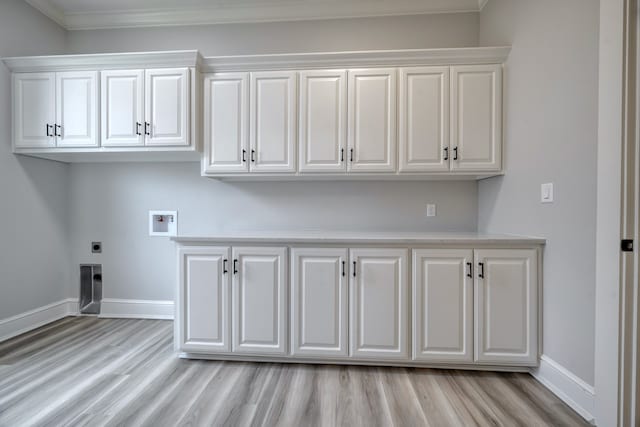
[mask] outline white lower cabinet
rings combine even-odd
[[[293,248],[292,252],[291,291],[291,330],[292,350],[293,356],[310,356],[314,357],[333,356],[348,357],[348,280],[346,276],[347,248]]]
[[[473,362],[473,251],[465,249],[418,249],[413,251],[412,265],[413,303],[413,359],[418,361],[439,362]]]
[[[233,263],[232,321],[233,325],[233,353],[270,354],[284,355],[287,351],[287,322],[286,309],[287,293],[286,268],[287,264],[286,255],[287,249],[282,247],[234,247],[232,251]]]
[[[356,358],[391,359],[409,359],[408,310],[407,249],[362,248],[350,250],[350,344],[351,356]]]

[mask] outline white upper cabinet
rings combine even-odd
[[[143,108],[144,70],[106,70],[101,73],[101,145],[106,146],[137,146],[144,145],[144,134],[143,129],[144,123]]]
[[[94,71],[82,72],[66,72],[56,73],[56,131],[57,147],[94,147],[99,145],[98,126],[98,108],[97,95],[98,73]]]
[[[204,171],[211,173],[248,172],[249,149],[248,138],[248,124],[249,104],[248,95],[249,73],[222,73],[218,74],[208,75],[204,78],[204,126],[205,150]]]
[[[291,334],[293,354],[299,356],[312,356],[316,357],[331,356],[348,356],[348,322],[347,265],[347,248],[292,248],[291,293]]]
[[[419,361],[437,362],[450,361],[473,362],[473,251],[464,249],[418,249],[413,251],[413,276],[413,359]]]
[[[296,168],[295,160],[296,146],[296,126],[297,114],[296,101],[297,73],[286,71],[278,72],[260,72],[250,73],[250,170],[258,172],[295,172]]]
[[[146,145],[153,146],[184,146],[189,145],[189,70],[185,67],[175,69],[150,69],[145,71],[145,123]]]
[[[451,167],[452,171],[472,171],[476,172],[491,171],[500,171],[502,159],[502,65],[474,65],[472,66],[451,66]]]
[[[229,263],[230,249],[226,247],[192,247],[180,250],[180,285],[178,303],[178,318],[182,320],[179,324],[177,331],[180,350],[190,352],[219,352],[226,353],[231,352],[230,297],[230,278]]]
[[[475,302],[476,324],[476,361],[497,364],[506,363],[528,365],[536,364],[538,356],[537,336],[538,326],[538,270],[537,251],[533,249],[484,249],[475,251],[476,281]]]
[[[16,148],[49,147],[55,147],[54,131],[56,118],[55,73],[14,73],[12,77],[13,85],[13,140]]]
[[[408,308],[407,249],[351,249],[350,254],[350,344],[351,356],[356,358],[401,359],[409,359]]]
[[[233,351],[239,353],[268,354],[275,354],[284,355],[287,351],[287,286],[286,255],[287,249],[283,247],[234,247],[232,251],[233,255],[232,269],[233,275],[233,316]]]
[[[300,72],[300,99],[299,106],[300,110],[299,127],[299,171],[304,172],[346,172],[346,116],[347,82],[345,70],[321,70],[319,71],[306,71]]]
[[[380,68],[378,69],[363,69],[349,70],[348,75],[348,170],[354,172],[396,172],[396,68]]]
[[[400,69],[399,96],[399,172],[443,172],[449,169],[449,67],[413,67]]]

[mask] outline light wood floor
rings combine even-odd
[[[172,322],[151,320],[101,319],[86,317],[70,317],[0,344],[0,426],[127,425],[170,426],[178,425],[349,426],[447,426],[500,425],[508,426],[587,425],[581,418],[528,375],[443,370],[228,362],[189,361],[176,358],[172,349]]]

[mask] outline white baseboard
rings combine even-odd
[[[531,370],[531,375],[551,391],[581,416],[590,423],[595,425],[595,419],[593,415],[595,406],[595,394],[594,387],[586,383],[564,367],[546,355],[542,355],[540,359],[540,364],[538,368]]]
[[[66,299],[37,308],[5,319],[0,319],[0,342],[37,328],[70,315],[77,315],[78,311],[78,303],[76,299]]]
[[[102,299],[101,306],[101,312],[98,317],[105,318],[130,318],[153,319],[174,319],[174,301],[118,299]]]

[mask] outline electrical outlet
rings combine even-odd
[[[100,242],[95,242],[95,241],[91,243],[91,252],[94,253],[102,253],[102,243]]]
[[[434,204],[427,204],[427,209],[426,211],[427,217],[435,217],[436,215],[436,205]]]

